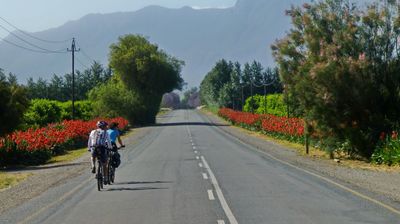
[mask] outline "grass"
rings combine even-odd
[[[52,157],[47,163],[48,164],[58,163],[69,162],[77,159],[81,157],[86,153],[88,153],[86,148],[87,147],[79,149],[67,151],[65,154]]]
[[[19,183],[24,180],[32,174],[28,173],[12,173],[0,172],[0,190],[2,190],[13,186],[18,184]]]

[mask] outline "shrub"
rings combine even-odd
[[[262,95],[257,95],[253,96],[253,99],[250,97],[246,99],[246,102],[244,107],[244,111],[247,112],[252,112],[252,111],[258,114],[269,114],[278,116],[282,117],[287,115],[287,106],[284,100],[284,98],[283,94],[272,94],[265,97]]]
[[[24,115],[24,122],[26,126],[30,127],[34,126],[38,127],[42,127],[50,123],[53,123],[61,121],[61,117],[62,109],[60,105],[57,101],[42,99],[35,99],[31,101],[31,105],[28,109]]]
[[[91,101],[87,100],[83,101],[77,101],[74,103],[75,109],[75,115],[74,119],[81,120],[85,120],[85,121],[89,120],[93,118],[93,105]],[[71,120],[72,118],[72,101],[68,101],[66,102],[59,103],[59,104],[62,109],[61,118],[61,120]]]

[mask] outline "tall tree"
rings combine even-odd
[[[28,106],[29,102],[25,89],[17,84],[16,79],[10,78],[11,76],[7,78],[4,74],[2,69],[0,69],[0,105],[2,105],[0,108],[0,136],[4,136],[6,134],[14,130],[20,123],[24,113]]]
[[[119,38],[118,43],[111,45],[110,60],[110,66],[116,74],[121,78],[127,89],[135,93],[138,98],[140,106],[132,116],[135,122],[143,124],[155,122],[155,117],[158,112],[163,94],[171,91],[175,89],[181,89],[183,82],[181,75],[181,69],[183,62],[169,55],[165,52],[159,49],[157,45],[151,43],[144,37],[136,35],[126,35]]]
[[[400,84],[400,51],[398,43],[400,32],[400,20],[398,8],[395,2],[387,0],[376,2],[366,7],[365,11],[346,0],[325,0],[302,5],[303,7],[294,7],[287,12],[292,19],[293,26],[286,37],[276,42],[272,47],[276,59],[279,65],[282,80],[291,99],[297,101],[300,108],[309,125],[334,149],[344,142],[349,143],[349,150],[370,158],[381,131],[387,132],[399,124],[400,104],[399,88]]]

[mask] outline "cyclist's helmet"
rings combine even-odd
[[[97,127],[102,128],[106,127],[108,125],[107,122],[103,121],[98,121],[97,123]]]

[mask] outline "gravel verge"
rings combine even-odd
[[[90,172],[90,154],[88,153],[83,156],[71,162],[57,163],[45,165],[28,167],[14,170],[4,170],[4,172],[11,173],[27,173],[31,174],[28,178],[14,186],[6,189],[0,190],[0,215],[4,214],[8,211],[23,204],[23,203],[39,196],[51,188],[67,183],[68,180],[81,175],[86,172]],[[147,127],[143,127],[139,128],[136,128],[124,137],[124,144],[129,147],[138,143],[151,129]]]

